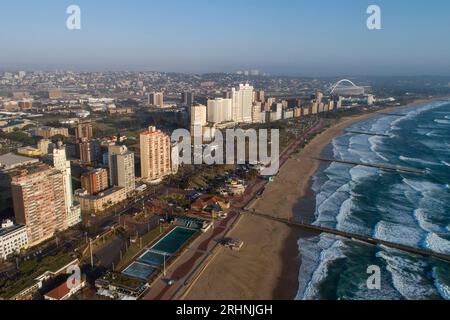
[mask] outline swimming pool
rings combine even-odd
[[[197,230],[181,227],[177,227],[174,229],[156,244],[150,250],[155,250],[172,255],[178,251],[197,231]]]
[[[129,276],[147,281],[154,274],[156,270],[161,268],[164,262],[164,256],[166,256],[166,261],[184,246],[188,240],[192,238],[198,231],[198,230],[181,227],[176,227],[142,255],[133,263],[121,273]]]
[[[146,281],[147,281],[156,270],[156,269],[146,264],[138,262],[134,262],[134,263],[130,265],[127,269],[125,269],[122,273],[128,276]]]

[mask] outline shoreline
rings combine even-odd
[[[289,227],[281,223],[259,218],[246,213],[230,235],[244,241],[244,248],[239,252],[221,251],[194,285],[186,298],[195,300],[210,299],[233,300],[290,300],[295,299],[298,293],[299,277],[301,262],[298,246],[298,239],[319,235]],[[252,203],[251,208],[271,216],[289,219],[297,214],[310,216],[314,214],[314,194],[311,188],[312,178],[320,167],[320,162],[312,158],[317,158],[335,137],[342,135],[344,129],[352,124],[373,118],[382,113],[420,106],[443,98],[417,100],[405,106],[391,107],[385,108],[375,112],[345,117],[341,118],[334,124],[318,135],[303,149],[297,154],[292,155],[280,170],[274,182],[267,185],[261,198]]]

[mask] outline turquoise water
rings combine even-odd
[[[164,252],[171,255],[177,252],[194,234],[198,232],[197,230],[184,228],[181,227],[177,227],[169,233],[154,246],[150,249],[162,252]]]
[[[398,111],[405,116],[382,116],[353,125],[351,130],[384,134],[390,137],[348,134],[335,138],[330,147],[335,158],[366,163],[396,165],[425,170],[425,176],[385,171],[374,168],[333,163],[315,174],[313,186],[316,201],[315,224],[442,253],[450,256],[450,102],[435,102],[424,106]],[[409,254],[383,247],[375,247],[329,235],[323,235],[312,239],[300,239],[299,244],[303,262],[300,271],[298,299],[450,299],[450,264],[433,259]],[[379,266],[381,270],[382,290],[367,290],[367,268],[372,265]]]
[[[149,265],[138,262],[134,262],[134,263],[130,265],[127,269],[125,269],[122,273],[128,276],[129,276],[146,281],[147,281],[156,270],[155,268],[149,266]]]
[[[198,231],[193,229],[189,229],[181,227],[176,227],[151,248],[144,253],[139,259],[122,272],[123,274],[143,280],[148,280],[158,268],[162,266],[164,262],[164,254],[167,260],[168,259],[185,245],[188,240],[194,236]]]

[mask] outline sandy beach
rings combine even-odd
[[[264,299],[291,300],[297,295],[298,285],[298,275],[301,263],[297,244],[299,237],[314,236],[289,227],[284,224],[248,214],[243,216],[241,221],[229,235],[243,240],[246,244],[240,252],[234,252],[222,249],[210,263],[185,297],[187,299],[219,299],[224,300],[237,299],[260,300]],[[333,138],[342,134],[345,128],[354,123],[374,117],[377,113],[366,114],[342,118],[339,122],[315,137],[300,153],[292,155],[282,168],[273,183],[268,184],[261,198],[253,203],[251,208],[259,212],[276,217],[291,218],[295,213],[300,215],[302,209],[299,200],[306,196],[310,190],[310,184],[311,178],[320,166],[320,162],[313,158],[319,157],[324,148],[330,143]],[[405,106],[386,109],[382,112],[388,112],[402,108],[413,107],[429,101],[421,100]]]

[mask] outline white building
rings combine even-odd
[[[27,231],[25,226],[14,225],[12,221],[8,220],[1,224],[0,233],[0,259],[6,259],[12,254],[19,251],[27,246],[28,242]]]
[[[58,170],[62,172],[63,176],[64,184],[64,191],[66,208],[67,216],[66,220],[69,228],[76,225],[81,222],[81,210],[79,206],[74,204],[71,171],[71,166],[70,161],[67,160],[66,149],[62,142],[58,142],[57,146],[53,150],[53,167]]]
[[[217,98],[214,100],[208,100],[208,106],[207,113],[209,122],[219,124],[224,122],[228,122],[233,120],[233,114],[232,99]]]
[[[231,95],[233,112],[232,113],[233,121],[240,123],[251,123],[252,121],[253,92],[254,88],[248,84],[241,84],[238,91],[234,87],[232,90]]]
[[[191,128],[198,126],[201,127],[206,126],[207,122],[207,108],[205,105],[197,104],[198,105],[193,105],[191,108]]]

